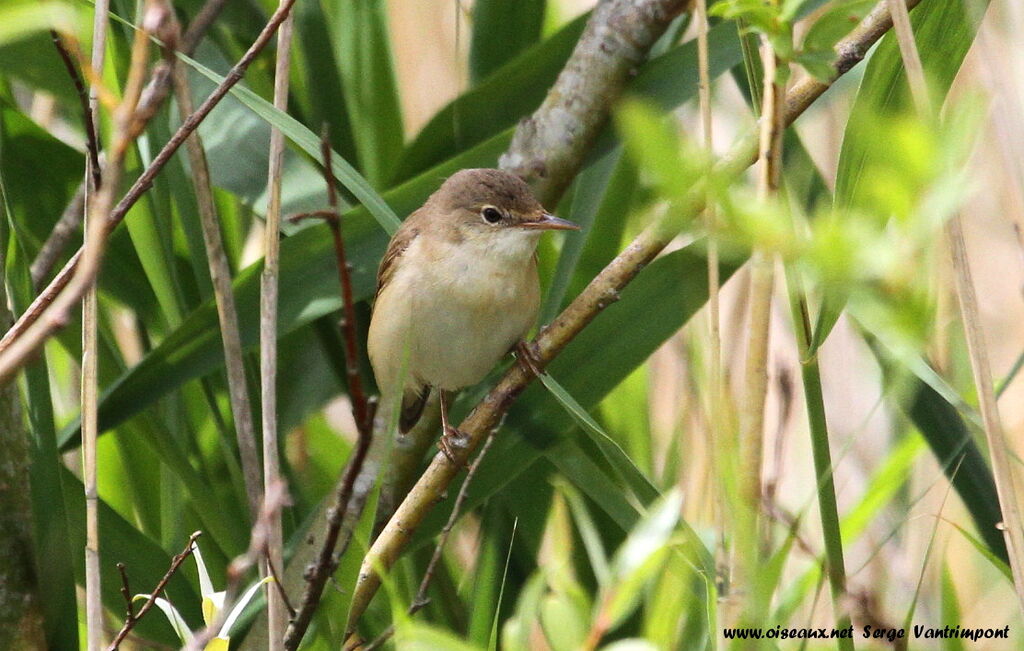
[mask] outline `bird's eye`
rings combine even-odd
[[[496,224],[501,220],[502,216],[501,212],[497,209],[489,205],[482,210],[482,216],[485,221],[490,224]]]

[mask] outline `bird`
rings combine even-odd
[[[548,213],[522,178],[501,169],[464,169],[448,177],[420,208],[411,213],[391,238],[379,267],[367,343],[368,356],[381,392],[381,409],[398,409],[398,429],[404,435],[418,422],[431,391],[438,391],[442,430],[439,448],[454,463],[454,446],[462,444],[463,436],[449,421],[448,409],[453,393],[479,382],[507,354],[515,349],[517,358],[537,373],[536,366],[523,339],[535,323],[541,301],[536,250],[541,235],[548,230],[579,230],[579,225]]]

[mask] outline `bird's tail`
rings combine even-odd
[[[416,390],[411,390],[407,389],[403,394],[401,409],[399,416],[399,431],[402,435],[408,433],[416,424],[419,421],[431,392],[429,385]]]

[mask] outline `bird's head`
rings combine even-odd
[[[429,201],[434,207],[432,213],[437,215],[453,239],[467,241],[492,251],[497,255],[519,256],[532,254],[540,235],[546,230],[579,230],[578,224],[554,216],[546,212],[527,184],[516,175],[498,169],[465,169],[449,177]]]

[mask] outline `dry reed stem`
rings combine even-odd
[[[976,389],[1003,519],[1003,532],[1007,547],[1014,585],[1021,610],[1024,611],[1024,523],[1015,486],[1011,454],[1001,422],[975,289],[965,244],[961,216],[955,213],[944,226],[955,279],[958,303],[966,341],[973,379]],[[923,120],[935,120],[934,109],[928,90],[927,82],[904,0],[888,0],[903,61],[916,110]]]
[[[764,411],[768,380],[767,371],[769,352],[772,295],[774,290],[774,256],[762,250],[754,250],[750,262],[749,317],[743,403],[740,416],[741,422],[739,456],[740,503],[742,511],[736,536],[737,582],[741,590],[753,592],[753,580],[757,573],[763,532],[760,525],[764,427]],[[776,78],[780,61],[767,38],[762,38],[762,59],[764,67],[763,94],[759,129],[759,164],[757,191],[759,202],[770,201],[777,192],[781,161],[781,100],[785,93]]]
[[[277,327],[280,266],[281,177],[283,168],[285,141],[283,133],[276,127],[271,127],[268,178],[269,197],[264,234],[264,265],[261,277],[260,328],[260,369],[263,440],[263,478],[267,485],[279,479],[277,404],[276,384],[277,378]],[[292,38],[293,15],[289,14],[279,30],[275,69],[273,103],[276,108],[287,113],[290,76],[290,54]],[[287,619],[287,613],[278,590],[268,584],[266,591],[268,607],[268,647],[272,651],[278,647],[283,637]],[[262,575],[270,574],[270,566],[283,567],[283,540],[280,511],[268,522],[269,532],[267,560],[261,570]]]
[[[186,141],[192,184],[194,189],[223,344],[230,406],[235,427],[236,440],[239,450],[250,516],[255,520],[262,500],[262,486],[251,405],[245,371],[243,351],[239,331],[237,311],[235,304],[230,267],[224,247],[206,159],[201,139],[198,133],[193,133]],[[185,120],[194,110],[192,94],[184,70],[177,68],[173,75],[173,85],[181,119]]]
[[[102,645],[103,627],[103,616],[99,546],[97,466],[98,410],[98,354],[97,297],[96,290],[93,285],[86,294],[82,306],[81,408],[83,483],[86,507],[85,582],[86,644],[88,651],[99,651]],[[105,213],[96,214],[95,209],[100,207],[96,193],[101,192],[100,170],[93,167],[98,161],[98,151],[94,160],[91,156],[87,159],[86,186],[84,209],[84,234],[86,241],[93,241],[100,228],[96,220],[105,218]],[[109,0],[98,0],[94,8],[93,43],[90,63],[94,79],[100,77],[104,66]],[[87,108],[86,129],[97,123],[98,91],[96,84],[91,84]],[[145,73],[136,69],[134,51],[141,45],[137,37],[133,46],[133,65],[130,74]],[[117,185],[118,179],[109,179],[108,185]]]

